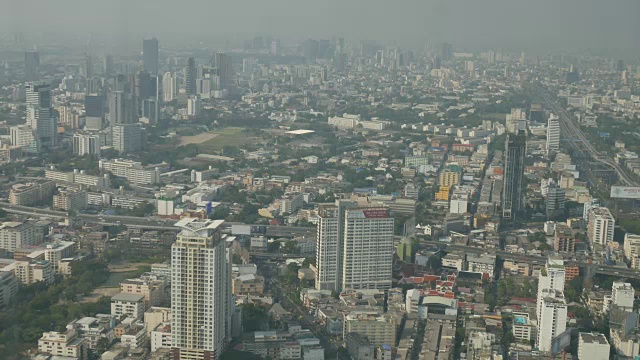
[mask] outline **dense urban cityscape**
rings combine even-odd
[[[45,34],[14,32],[0,35],[0,359],[74,360],[218,360],[253,359],[298,360],[349,359],[358,360],[639,359],[640,221],[640,64],[636,58],[568,52],[545,53],[489,48],[479,51],[446,42],[427,41],[419,48],[338,36],[311,37],[295,42],[264,33],[219,44],[163,42],[162,37],[129,37],[119,50],[99,49],[101,38],[93,34],[70,41],[53,41]]]

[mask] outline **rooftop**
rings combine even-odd
[[[111,298],[112,301],[119,301],[134,302],[143,301],[144,299],[144,295],[135,294],[123,293],[119,293],[112,297]]]
[[[580,333],[579,335],[580,339],[582,342],[594,344],[609,345],[609,344],[604,334],[592,332],[593,333]]]

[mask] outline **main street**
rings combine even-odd
[[[579,140],[578,142],[570,141],[571,146],[578,151],[587,151],[591,158],[614,169],[617,174],[619,179],[627,185],[632,186],[637,186],[637,184],[625,171],[622,167],[610,158],[602,155],[598,151],[585,136],[576,121],[574,116],[561,106],[551,95],[548,90],[535,83],[533,86],[537,94],[546,102],[547,106],[559,116],[561,131],[565,138]]]
[[[433,241],[421,241],[421,245],[434,246],[444,251],[456,251],[466,253],[482,254],[483,253],[492,253],[504,260],[522,261],[531,263],[544,264],[547,260],[547,256],[539,256],[513,253],[497,249],[486,249],[470,246]],[[604,275],[616,276],[636,279],[640,280],[640,272],[636,270],[614,266],[579,261],[571,259],[565,259],[565,265],[576,265],[582,268],[590,270],[590,272]]]

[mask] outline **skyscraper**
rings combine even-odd
[[[73,150],[74,154],[81,156],[89,154],[90,155],[96,155],[98,158],[100,155],[100,137],[98,134],[82,133],[75,133],[73,136]]]
[[[172,338],[171,343],[174,358],[179,359],[200,360],[219,359],[229,341],[230,333],[230,320],[233,309],[233,298],[231,290],[231,266],[226,242],[221,230],[224,221],[220,220],[201,221],[191,218],[185,218],[175,224],[181,229],[171,251],[171,328]]]
[[[113,73],[113,68],[114,66],[113,61],[113,57],[110,55],[106,55],[103,59],[103,76],[106,77],[110,77]]]
[[[109,120],[111,125],[122,124],[128,124],[137,122],[137,114],[135,97],[122,91],[113,91],[109,97]]]
[[[52,146],[56,144],[57,126],[57,122],[52,113],[50,89],[49,85],[44,83],[28,83],[25,85],[26,95],[26,104],[27,116],[26,123],[34,129],[43,145],[47,145]]]
[[[177,79],[175,75],[170,72],[166,72],[163,76],[162,84],[163,98],[163,102],[169,102],[176,98],[177,94]]]
[[[159,60],[159,49],[158,42],[157,38],[143,40],[143,67],[145,71],[153,75],[158,74]]]
[[[215,55],[214,60],[217,74],[220,80],[220,89],[229,89],[233,85],[232,81],[234,76],[231,57],[218,51]]]
[[[343,289],[389,289],[391,285],[394,224],[394,220],[389,214],[389,209],[382,207],[358,207],[357,203],[349,201],[339,201],[335,204],[324,204],[319,207],[319,219],[317,231],[316,260],[318,268],[316,283],[316,288],[339,291]]]
[[[39,73],[40,59],[39,52],[35,51],[28,51],[24,53],[24,63],[25,81],[37,81],[39,78]]]
[[[526,149],[526,135],[524,131],[520,131],[516,134],[507,134],[505,149],[505,165],[502,204],[502,215],[503,219],[508,220],[515,221],[517,214],[521,212],[524,208],[523,184],[524,168],[524,160]]]
[[[452,44],[448,43],[443,43],[441,46],[440,59],[441,57],[442,61],[446,61],[450,60],[453,56],[453,48]]]
[[[559,151],[560,147],[560,127],[559,118],[553,115],[548,118],[547,133],[547,139],[546,146],[547,154],[553,153]]]
[[[187,66],[185,70],[185,90],[187,95],[196,95],[197,93],[196,81],[197,77],[197,70],[195,60],[192,56],[187,62]]]

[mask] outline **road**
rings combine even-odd
[[[565,138],[581,140],[578,142],[569,142],[576,150],[581,151],[586,150],[593,159],[614,169],[618,175],[618,179],[629,186],[637,186],[637,183],[626,172],[622,167],[610,158],[602,155],[599,152],[589,141],[585,136],[575,118],[554,99],[552,97],[548,90],[537,84],[533,86],[538,95],[546,102],[548,107],[556,113],[560,119],[561,132]]]
[[[537,256],[511,253],[503,250],[491,249],[484,249],[475,247],[456,244],[450,244],[434,241],[421,241],[421,244],[438,247],[444,251],[456,251],[466,253],[480,254],[489,252],[495,254],[502,259],[507,260],[533,262],[540,264],[544,264],[547,260],[547,256]],[[595,273],[605,275],[616,276],[636,279],[640,280],[640,272],[636,270],[601,264],[595,264],[568,259],[564,261],[566,265],[576,265],[582,268],[593,268]]]

